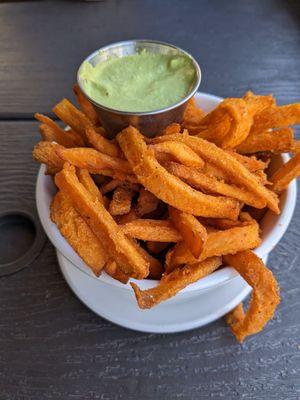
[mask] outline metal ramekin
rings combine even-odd
[[[147,112],[131,112],[112,109],[104,106],[96,102],[87,95],[83,87],[80,75],[81,65],[77,74],[77,81],[79,86],[84,94],[93,105],[98,114],[102,124],[110,137],[112,138],[120,131],[129,125],[133,125],[145,135],[149,137],[153,137],[160,133],[166,126],[173,122],[182,122],[182,116],[188,101],[195,93],[200,85],[201,77],[201,71],[199,65],[191,55],[177,47],[163,42],[148,40],[131,40],[116,43],[106,46],[94,52],[85,59],[93,65],[95,65],[111,56],[118,57],[122,57],[134,54],[144,49],[152,53],[171,54],[175,55],[182,54],[190,58],[194,66],[196,74],[194,84],[190,92],[180,101],[168,107]]]

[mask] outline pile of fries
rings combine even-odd
[[[272,316],[280,300],[278,286],[273,274],[252,251],[261,243],[259,221],[268,208],[276,214],[280,213],[278,196],[300,172],[300,145],[294,138],[292,126],[300,122],[300,104],[277,106],[273,96],[259,96],[247,91],[243,98],[227,98],[214,110],[206,115],[196,105],[194,98],[188,103],[181,126],[175,122],[151,139],[143,136],[136,128],[129,126],[118,134],[114,140],[109,140],[92,106],[75,85],[74,90],[80,110],[64,99],[53,108],[55,115],[69,127],[66,131],[50,118],[40,114],[34,116],[41,122],[40,129],[42,139],[33,150],[33,158],[47,166],[47,174],[53,175],[58,191],[51,204],[51,217],[65,238],[98,277],[103,271],[125,284],[130,278],[141,279],[148,278],[158,280],[156,287],[142,291],[135,283],[131,282],[139,307],[143,309],[152,307],[173,296],[185,287],[225,265],[233,266],[254,290],[246,313],[241,304],[227,316],[227,321],[237,339],[242,342],[247,336],[260,331]],[[292,152],[294,157],[270,176],[268,166],[273,154]]]

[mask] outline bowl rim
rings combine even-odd
[[[40,165],[36,183],[36,204],[39,218],[46,234],[48,238],[55,248],[77,268],[94,278],[104,283],[115,286],[124,290],[132,290],[129,283],[124,284],[114,279],[104,272],[97,278],[90,269],[68,243],[56,226],[50,219],[50,214],[45,202],[46,196],[45,191],[40,192],[40,188],[46,185],[46,183],[51,181],[51,186],[54,186],[50,177],[45,175],[46,165]],[[262,242],[260,246],[253,251],[261,258],[266,257],[273,249],[283,236],[291,221],[296,206],[297,190],[296,180],[293,180],[285,192],[284,205],[280,213],[277,217],[276,225]],[[187,292],[211,289],[239,277],[239,274],[231,267],[225,267],[214,272],[208,276],[190,285],[181,291],[180,294]],[[144,290],[155,286],[158,281],[149,279],[136,280],[132,278],[128,282],[135,282]],[[197,92],[196,97],[217,102],[223,101],[220,97],[204,93]],[[286,162],[290,158],[288,154],[282,154],[282,159]],[[72,255],[72,259],[66,253],[66,249],[70,248]],[[78,264],[84,265],[84,267],[79,266]]]
[[[132,116],[146,116],[155,115],[166,112],[181,106],[187,102],[197,91],[201,83],[202,75],[200,67],[198,63],[192,55],[179,47],[169,43],[161,41],[156,40],[138,39],[134,39],[130,40],[122,41],[112,43],[102,47],[94,51],[85,58],[81,63],[78,69],[76,74],[77,82],[81,90],[87,98],[93,105],[106,111],[118,114]],[[99,52],[104,51],[118,47],[124,46],[136,43],[141,43],[139,44],[148,43],[160,45],[174,49],[188,57],[192,61],[196,74],[196,78],[192,88],[185,97],[178,102],[174,103],[167,107],[150,111],[143,112],[139,112],[125,111],[104,106],[100,103],[97,102],[88,95],[84,89],[81,83],[80,75],[80,71],[82,67],[84,62],[89,61],[96,56]]]

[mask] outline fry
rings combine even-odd
[[[98,199],[101,203],[105,205],[107,199],[103,197],[103,196],[94,182],[89,173],[88,170],[84,169],[77,169],[77,176],[80,183],[84,186],[87,191]]]
[[[62,99],[53,109],[53,111],[58,118],[59,118],[69,126],[76,132],[78,132],[83,140],[86,141],[86,136],[85,132],[87,127],[91,124],[91,121],[71,103],[66,99]]]
[[[195,258],[198,259],[203,249],[207,239],[207,232],[204,226],[193,216],[189,214],[184,213],[169,206],[169,215],[173,224],[180,233],[187,247]]]
[[[180,133],[181,132],[181,128],[180,124],[176,123],[172,123],[166,127],[161,134],[162,135],[167,135],[176,133]]]
[[[100,190],[102,194],[106,194],[112,191],[116,188],[122,184],[122,181],[115,179],[113,179],[108,182],[101,185]]]
[[[268,163],[258,159],[254,156],[248,156],[242,155],[233,150],[227,150],[227,154],[228,153],[247,168],[250,172],[256,172],[262,170],[264,170],[268,165]]]
[[[290,151],[294,153],[299,153],[300,151],[300,141],[298,140],[294,140],[292,145]]]
[[[133,221],[138,218],[134,209],[132,208],[128,213],[123,215],[117,216],[116,215],[116,220],[119,225],[122,225],[130,222]]]
[[[120,186],[115,189],[115,190],[111,201],[109,205],[109,211],[112,216],[120,215],[128,214],[131,208],[131,202],[133,195],[134,194],[132,190]]]
[[[255,116],[253,125],[251,129],[251,133],[256,132],[260,132],[267,129],[274,128],[283,128],[292,125],[300,123],[300,103],[295,103],[293,104],[287,104],[289,105],[271,107],[264,110]]]
[[[217,108],[205,116],[201,121],[197,135],[204,139],[211,141],[224,148],[234,148],[246,138],[249,133],[253,121],[253,117],[249,110],[246,103],[243,99],[233,98],[229,98],[222,101]]]
[[[119,229],[115,221],[98,199],[95,199],[84,187],[78,180],[76,175],[74,166],[65,163],[62,171],[56,175],[55,180],[56,185],[65,193],[70,197],[74,206],[90,227],[94,233],[100,240],[108,255],[114,259],[125,274],[136,278],[141,279],[147,276],[149,272],[149,265],[132,244]]]
[[[110,169],[104,169],[106,170],[101,170],[101,172],[99,173],[104,174],[104,172],[106,176],[109,176],[114,179],[122,181],[125,184],[129,183],[134,184],[138,184],[138,181],[135,175],[134,174],[130,174],[123,172],[115,170]]]
[[[243,308],[243,304],[241,303],[239,303],[234,309],[227,314],[226,313],[225,319],[230,328],[232,328],[234,324],[235,325],[239,324],[243,321],[245,317],[245,313]]]
[[[189,100],[183,115],[183,127],[187,129],[192,132],[196,130],[204,116],[205,115],[203,111],[197,106],[195,98],[193,98]],[[168,134],[175,133],[179,133],[180,131],[178,132],[171,132]]]
[[[273,182],[272,191],[273,189],[276,193],[280,193],[287,188],[291,181],[296,178],[300,175],[300,153],[298,153],[286,163],[279,168],[269,179],[272,184]]]
[[[149,252],[153,254],[157,254],[163,251],[169,244],[170,243],[159,242],[151,241],[147,241],[146,245]]]
[[[293,146],[294,140],[293,142],[294,133],[292,128],[283,128],[276,131],[264,131],[260,133],[251,133],[236,149],[236,151],[242,154],[252,154],[258,152],[262,152],[269,151],[274,153],[278,153],[287,152],[291,151]]]
[[[45,141],[40,141],[42,142],[37,143],[34,148],[32,154],[34,159],[39,162],[45,164],[53,170],[53,172],[56,172],[62,169],[64,164],[64,160],[60,157],[58,155],[56,151],[62,147],[58,144]]]
[[[204,218],[200,218],[200,221],[205,225],[211,226],[222,230],[233,228],[233,227],[247,225],[248,222],[255,222],[254,218],[247,212],[243,211],[241,211],[239,216],[239,220],[238,221],[234,221],[227,219],[218,219]]]
[[[74,132],[70,130],[65,132],[61,135],[57,132],[59,131],[54,131],[52,128],[45,124],[41,124],[39,127],[39,130],[41,134],[42,139],[45,141],[51,142],[55,142],[67,148],[77,147],[83,145],[82,139],[78,140],[74,139],[73,135],[72,135]]]
[[[218,180],[225,181],[229,179],[229,176],[223,171],[219,168],[212,164],[208,162],[206,162],[201,172],[211,177],[217,178]]]
[[[234,254],[239,251],[256,248],[261,242],[259,235],[259,225],[254,221],[250,223],[224,230],[208,233],[207,240],[199,259],[196,259],[188,249],[184,242],[179,242],[175,247],[171,258],[168,272],[176,267],[176,266],[188,263],[193,263],[197,261],[202,261],[209,257],[226,255],[227,254]]]
[[[204,161],[189,147],[184,144],[173,141],[164,142],[149,146],[150,149],[154,150],[155,153],[165,153],[171,155],[174,159],[183,164],[187,166],[198,168],[202,168],[204,165]]]
[[[148,278],[157,280],[161,279],[163,271],[163,268],[160,262],[156,258],[151,255],[138,244],[135,239],[130,239],[132,244],[143,258],[148,265],[149,263],[149,273]]]
[[[223,113],[223,111],[217,108],[205,116],[201,122],[200,126],[195,130],[191,130],[189,127],[189,131],[193,135],[197,135],[197,137],[200,137],[206,140],[211,141],[219,145],[223,142],[222,141],[230,129],[231,123],[231,119],[229,115]]]
[[[163,277],[156,287],[147,290],[141,291],[135,283],[130,283],[133,289],[139,306],[142,309],[148,309],[153,307],[161,302],[174,296],[181,290],[190,284],[197,281],[215,271],[221,264],[221,259],[218,257],[214,257],[203,262],[185,266],[181,269],[174,270],[173,272],[168,275]]]
[[[244,186],[260,197],[266,200],[269,208],[276,213],[279,214],[278,201],[277,196],[258,182],[257,178],[244,166],[227,152],[212,143],[200,138],[184,134],[180,135],[170,135],[162,137],[158,137],[152,140],[153,143],[158,143],[167,140],[175,140],[187,144],[198,154],[205,160],[209,161],[212,164],[223,170],[225,174],[231,177],[232,182]]]
[[[252,115],[259,113],[265,109],[274,106],[276,106],[276,102],[273,96],[271,95],[256,95],[251,91],[247,91],[243,97],[243,99],[246,103],[248,108]]]
[[[124,225],[120,225],[120,230],[125,234],[136,239],[147,241],[166,242],[177,242],[182,240],[182,236],[173,226],[168,220],[137,219]]]
[[[165,162],[174,161],[174,157],[173,157],[169,154],[161,152],[155,152],[155,157],[159,164],[160,163],[162,166]]]
[[[60,190],[53,198],[50,208],[50,215],[51,219],[57,226],[63,236],[83,260],[92,270],[96,276],[99,276],[106,262],[106,254],[101,243],[81,216],[75,209],[68,197],[64,195]]]
[[[42,123],[39,128],[40,128],[40,132],[44,140],[49,141],[54,141],[66,147],[77,147],[84,146],[84,142],[80,135],[70,129],[69,130],[65,130],[59,127],[59,125],[55,123],[52,119],[42,114],[37,113],[33,116]]]
[[[60,169],[54,168],[55,167],[46,166],[45,176],[46,175],[54,176],[57,172],[59,172]]]
[[[251,126],[253,122],[253,117],[250,112],[245,101],[241,99],[226,99],[220,104],[224,109],[230,116],[232,120],[230,130],[224,138],[221,143],[221,147],[226,148],[234,148],[244,140],[248,135],[250,131]]]
[[[240,220],[234,221],[228,219],[218,218],[199,218],[200,222],[204,225],[207,226],[207,230],[209,227],[213,227],[219,230],[224,230],[243,225]]]
[[[92,160],[96,165],[98,169],[94,170],[91,168],[85,168],[89,162],[88,157],[91,150],[94,151],[93,149],[83,148],[73,149],[67,149],[60,145],[56,143],[42,141],[37,144],[34,148],[33,153],[33,158],[38,162],[46,164],[52,172],[50,174],[60,171],[64,164],[65,160],[56,153],[58,152],[68,150],[67,156],[74,159],[74,163],[77,163],[78,168],[88,169],[89,172],[93,174],[100,174],[106,176],[111,177],[115,179],[130,183],[137,182],[137,179],[132,175],[115,170],[112,170],[107,168],[99,169],[100,163],[99,161],[101,160],[106,163],[114,164],[118,163],[118,158],[117,160],[105,155],[103,155],[97,152],[95,160]],[[84,152],[85,159],[80,162],[80,156],[81,150],[88,150],[88,152]],[[124,159],[120,161],[125,162]]]
[[[98,176],[102,176],[107,179],[107,178],[111,178],[114,180],[118,180],[125,184],[127,183],[136,184],[137,184],[137,180],[135,176],[132,174],[123,173],[123,172],[107,168],[106,168],[96,171],[95,171],[88,169],[91,174]]]
[[[234,321],[233,318],[238,313],[229,314],[227,321],[230,325],[232,331],[239,342],[243,342],[246,337],[261,331],[266,324],[272,317],[280,301],[278,285],[271,271],[267,269],[263,262],[255,254],[248,250],[237,253],[234,255],[228,255],[224,257],[225,262],[234,267],[253,289],[249,307],[244,317],[240,314],[241,320]]]
[[[119,148],[116,144],[102,136],[101,134],[96,132],[94,128],[92,126],[88,126],[86,130],[86,136],[88,141],[94,148],[100,152],[108,155],[112,157],[118,157],[122,154]]]
[[[269,183],[267,174],[262,170],[257,170],[259,171],[254,172],[254,174],[257,178],[257,179],[260,184],[265,185]]]
[[[127,283],[130,277],[123,272],[122,271],[114,260],[109,260],[106,264],[104,268],[105,272],[113,278],[125,284]]]
[[[104,183],[100,186],[100,190],[102,194],[105,194],[111,192],[115,189],[120,186],[130,189],[134,191],[139,191],[140,187],[137,183],[133,183],[125,179],[128,177],[124,176],[124,180],[114,179],[111,180],[105,183]]]
[[[125,173],[131,173],[132,171],[129,163],[125,160],[118,158],[109,156],[105,154],[101,153],[94,149],[90,148],[76,148],[68,149],[61,147],[57,149],[57,151],[59,157],[77,167],[89,170],[93,173],[101,172],[101,170],[108,168]]]
[[[180,180],[169,173],[157,162],[152,153],[147,147],[141,134],[133,127],[128,127],[118,134],[117,139],[123,151],[140,183],[157,197],[166,203],[180,210],[197,216],[222,217],[233,219],[237,218],[238,208],[238,203],[234,200],[206,195],[193,189]],[[171,135],[161,137],[166,139]]]
[[[34,116],[35,119],[39,121],[43,124],[47,125],[48,127],[52,128],[53,131],[58,132],[59,135],[63,135],[65,131],[53,120],[49,117],[43,114],[37,113],[35,113]]]
[[[159,201],[159,200],[155,195],[143,188],[142,188],[139,195],[135,209],[137,216],[141,217],[152,212],[157,208]]]
[[[230,197],[234,198],[249,205],[251,205],[257,208],[262,208],[266,207],[266,201],[260,197],[257,196],[252,192],[234,185],[227,184],[213,177],[207,175],[194,169],[173,162],[169,162],[164,164],[165,168],[171,173],[176,176],[182,179],[192,186],[198,189],[203,190],[206,192],[219,194]]]
[[[92,123],[92,124],[96,126],[99,125],[99,121],[97,113],[94,108],[92,104],[90,102],[84,95],[77,84],[76,83],[73,87],[73,91],[76,97],[76,99],[81,110],[85,115]]]

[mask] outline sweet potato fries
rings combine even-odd
[[[47,166],[47,173],[53,175],[58,190],[51,204],[51,218],[67,241],[98,277],[103,271],[125,284],[132,278],[139,279],[151,278],[158,280],[156,287],[142,291],[136,282],[131,282],[139,308],[150,308],[173,296],[186,286],[206,276],[225,264],[234,267],[254,290],[247,312],[240,305],[227,316],[227,321],[237,339],[241,342],[248,336],[261,330],[273,315],[279,302],[278,287],[273,274],[252,251],[261,243],[259,223],[252,216],[258,211],[280,213],[279,195],[300,172],[299,143],[294,139],[292,125],[300,123],[300,104],[277,106],[273,96],[259,96],[247,91],[243,98],[226,99],[207,115],[198,108],[194,99],[190,101],[184,114],[182,124],[172,123],[152,139],[146,137],[133,126],[129,126],[118,134],[114,140],[109,140],[93,108],[76,85],[74,90],[80,109],[64,99],[52,109],[57,117],[72,129],[65,130],[45,115],[35,114],[40,123],[41,140],[32,151],[34,159]],[[275,154],[289,151],[295,153],[294,157],[270,175],[267,166]]]

